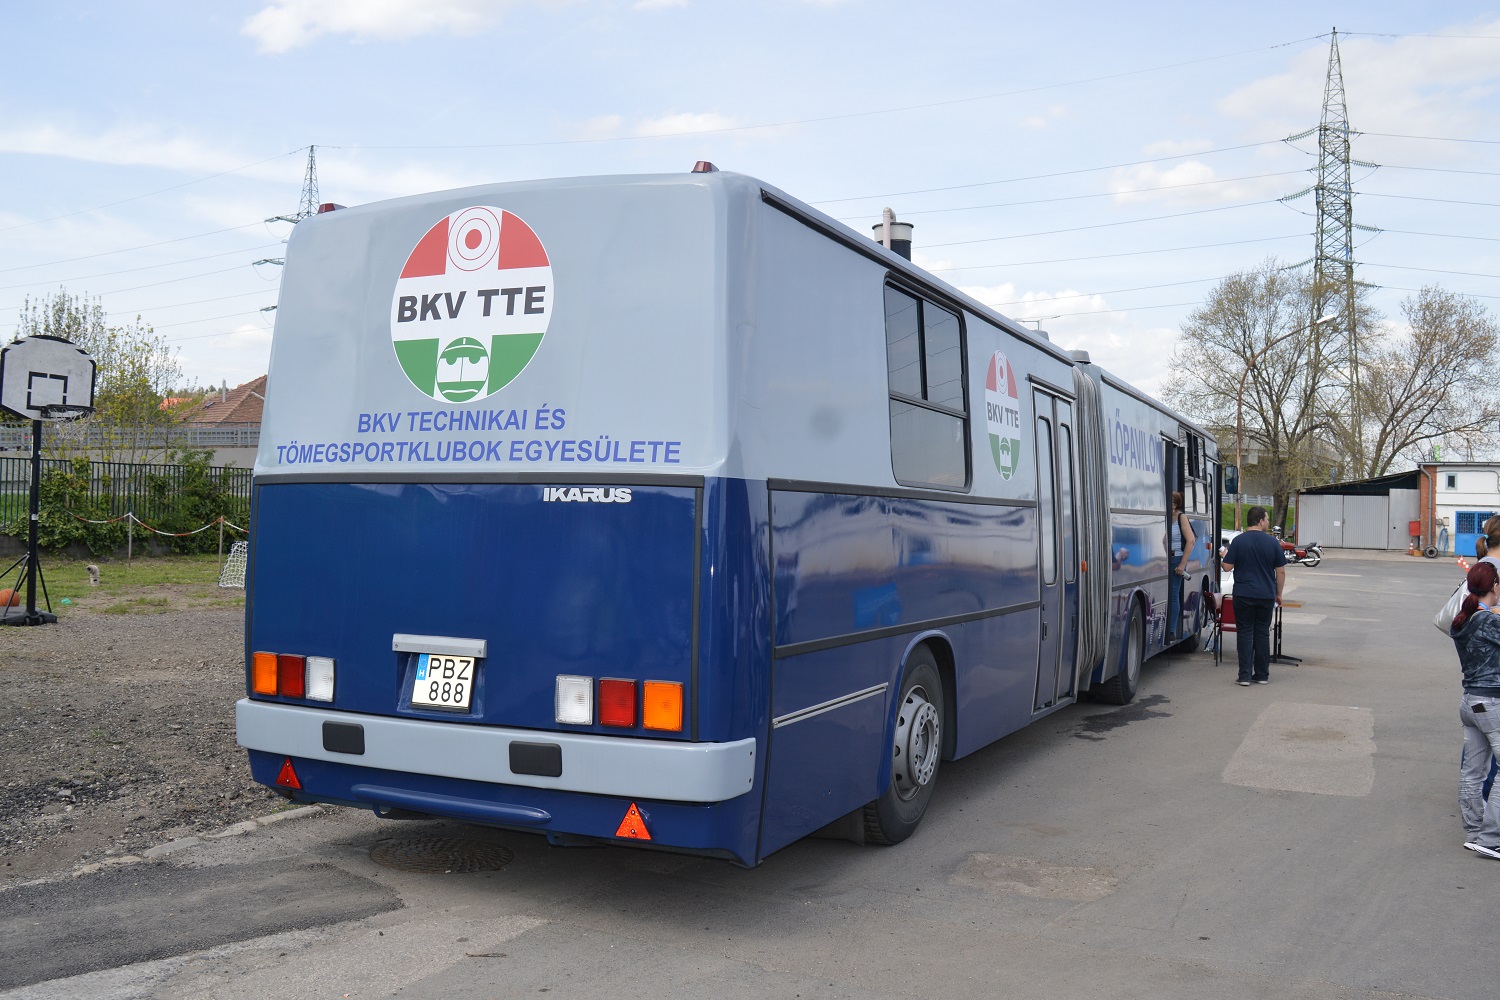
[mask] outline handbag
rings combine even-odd
[[[1451,627],[1454,619],[1460,611],[1467,592],[1467,583],[1461,584],[1433,618],[1433,625],[1446,634],[1451,634]]]

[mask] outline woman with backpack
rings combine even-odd
[[[1500,611],[1500,573],[1493,562],[1481,561],[1468,570],[1466,586],[1468,593],[1450,629],[1463,671],[1463,693],[1459,713],[1464,736],[1459,788],[1460,809],[1466,832],[1466,848],[1487,858],[1500,859],[1500,796],[1483,797],[1483,784],[1493,761],[1500,753]]]

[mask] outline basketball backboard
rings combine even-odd
[[[39,335],[19,339],[0,348],[0,409],[30,420],[59,420],[72,419],[92,411],[96,364],[89,355],[69,340]]]

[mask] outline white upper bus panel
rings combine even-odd
[[[723,186],[675,176],[668,178],[588,179],[485,186],[408,198],[328,213],[299,222],[289,243],[273,344],[265,418],[255,470],[258,475],[374,475],[552,470],[632,472],[700,472],[719,462],[723,422],[712,408],[722,343],[716,332],[716,206]]]

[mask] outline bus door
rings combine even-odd
[[[1033,388],[1036,419],[1035,441],[1038,494],[1040,609],[1040,628],[1037,676],[1033,709],[1039,711],[1056,704],[1058,697],[1060,665],[1064,646],[1063,639],[1066,622],[1064,575],[1061,571],[1063,522],[1060,512],[1058,410],[1069,412],[1070,406],[1050,394]],[[1072,519],[1069,515],[1066,523],[1070,549],[1077,549],[1072,543]],[[1072,463],[1068,461],[1070,480]],[[1071,689],[1071,679],[1064,686]]]
[[[1057,424],[1057,502],[1062,584],[1062,616],[1064,624],[1060,639],[1059,658],[1061,666],[1058,672],[1056,694],[1058,699],[1075,696],[1076,664],[1079,634],[1080,592],[1078,526],[1077,457],[1074,434],[1073,404],[1059,398],[1055,403]]]
[[[1164,640],[1171,641],[1180,637],[1182,612],[1180,581],[1171,567],[1171,537],[1173,521],[1172,493],[1184,491],[1184,447],[1163,433],[1164,455],[1164,506],[1166,510],[1165,520],[1164,549],[1168,569],[1167,582],[1168,594],[1163,607],[1166,617]],[[1187,439],[1186,429],[1179,426],[1179,433],[1183,439]],[[1188,501],[1185,496],[1184,505],[1186,509]]]

